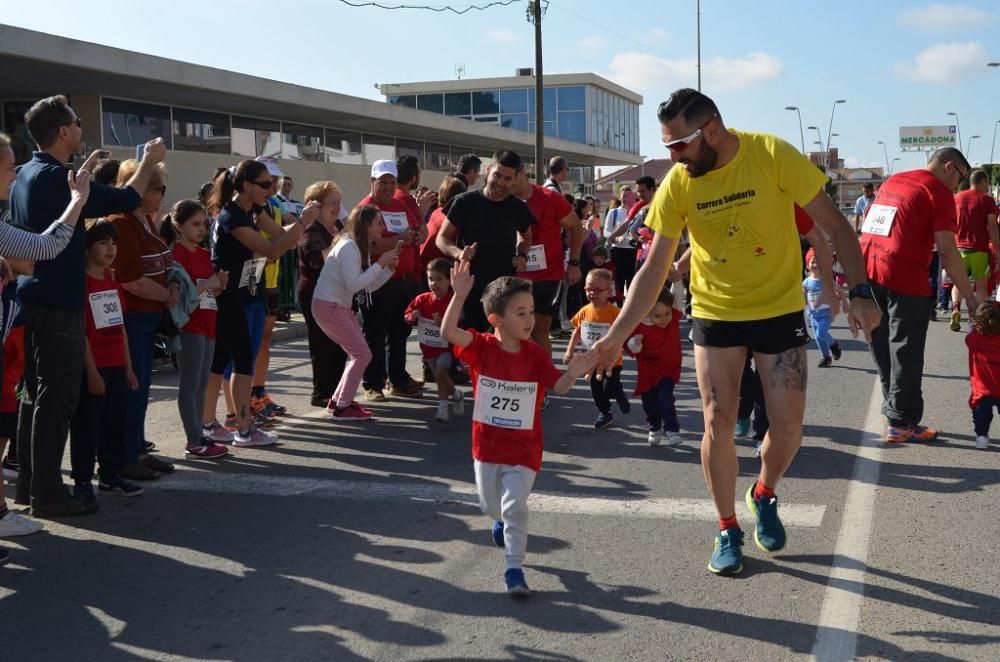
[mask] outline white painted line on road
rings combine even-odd
[[[151,490],[160,488],[221,493],[275,496],[301,496],[369,501],[415,500],[436,503],[459,503],[479,506],[474,486],[466,484],[358,481],[347,481],[332,479],[201,471],[176,473]],[[718,518],[712,500],[662,497],[594,497],[581,493],[557,494],[534,492],[528,503],[533,512],[659,519],[671,519],[715,522]],[[781,511],[782,521],[789,526],[819,527],[825,513],[825,505],[783,504]],[[743,516],[751,517],[747,510]]]
[[[864,593],[864,587],[875,500],[883,451],[883,418],[881,414],[882,395],[880,382],[876,379],[859,446],[852,477],[847,490],[844,512],[835,550],[832,568],[824,595],[812,657],[821,662],[836,662],[854,660],[857,643],[857,630]]]

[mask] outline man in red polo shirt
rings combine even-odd
[[[933,247],[937,246],[941,263],[972,311],[978,304],[954,240],[957,227],[954,191],[970,173],[971,168],[962,153],[953,147],[935,151],[924,168],[895,174],[881,186],[875,199],[868,207],[862,227],[860,241],[873,298],[882,311],[881,323],[872,331],[870,349],[881,380],[884,402],[882,412],[888,420],[886,442],[931,441],[937,439],[937,431],[919,424],[923,415],[922,379],[926,336],[934,301],[928,277]]]
[[[412,275],[414,284],[421,282],[425,277],[419,258],[419,247],[427,240],[427,229],[425,221],[429,211],[437,203],[437,192],[428,190],[416,198],[413,193],[420,186],[421,172],[419,162],[415,156],[409,154],[401,156],[396,160],[397,172],[397,184],[393,199],[400,201],[406,208],[410,225],[418,230],[417,244],[412,248],[417,254],[417,258],[414,262],[415,266]]]
[[[988,286],[991,269],[990,250],[992,245],[994,259],[992,264],[999,264],[996,251],[1000,250],[1000,232],[998,232],[998,210],[996,201],[989,194],[989,176],[985,171],[975,170],[970,177],[971,188],[956,194],[955,199],[957,222],[956,242],[968,277],[975,281],[975,290],[978,297],[984,300],[988,295]],[[952,312],[950,328],[956,332],[961,330],[961,319],[959,291],[952,287]],[[969,317],[976,311],[969,309]]]

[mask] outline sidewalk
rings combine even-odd
[[[276,322],[272,337],[272,343],[276,344],[307,337],[308,333],[304,317],[301,313],[293,313],[289,322]]]

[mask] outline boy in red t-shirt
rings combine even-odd
[[[482,300],[487,319],[495,331],[490,334],[458,329],[458,320],[474,281],[468,261],[455,264],[452,273],[453,297],[443,319],[442,334],[454,346],[456,356],[469,365],[472,375],[474,398],[472,445],[477,491],[483,512],[493,518],[492,537],[494,544],[505,549],[507,568],[504,577],[508,594],[521,597],[529,593],[522,568],[527,542],[527,501],[542,460],[543,436],[541,425],[541,407],[546,388],[562,395],[568,392],[575,381],[593,368],[596,358],[592,351],[575,356],[563,374],[556,369],[548,352],[530,339],[535,322],[531,281],[513,277],[502,277],[487,285]]]
[[[440,327],[443,316],[452,298],[450,290],[450,278],[451,262],[444,258],[437,258],[428,263],[426,270],[429,292],[423,293],[414,298],[408,306],[404,314],[409,325],[418,327],[418,341],[425,363],[431,371],[437,386],[439,403],[435,420],[445,423],[449,421],[449,406],[453,409],[454,415],[460,417],[464,412],[464,393],[456,388],[449,374],[453,363],[453,356],[447,341],[443,338]]]
[[[972,410],[977,449],[986,450],[989,446],[989,428],[993,418],[993,408],[1000,408],[1000,304],[993,301],[985,301],[978,306],[972,318],[972,329],[965,339],[969,350],[969,365],[971,388],[969,404]]]
[[[99,219],[87,225],[86,235],[87,259],[85,283],[87,301],[84,308],[86,329],[85,372],[79,403],[72,420],[70,437],[72,474],[75,483],[74,495],[87,505],[96,501],[92,484],[95,453],[99,461],[99,492],[133,498],[144,493],[142,488],[121,478],[120,473],[125,461],[125,433],[123,412],[126,406],[127,389],[136,390],[139,385],[132,369],[123,319],[123,292],[110,267],[117,253],[117,230],[110,221]]]
[[[664,288],[646,319],[634,330],[625,347],[627,353],[637,359],[637,380],[635,394],[641,396],[648,425],[648,445],[657,447],[662,441],[673,447],[682,442],[675,403],[674,389],[680,377],[682,360],[679,325],[682,312],[677,309],[673,292],[668,288]]]

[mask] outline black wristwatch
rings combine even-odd
[[[577,267],[581,266],[581,264],[580,260],[576,259],[569,259],[567,263],[569,265],[567,266]]]
[[[861,283],[850,289],[848,295],[850,300],[858,298],[869,300],[873,300],[872,290],[870,284],[866,283]]]

